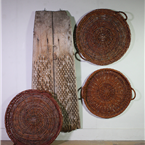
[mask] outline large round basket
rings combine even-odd
[[[52,95],[48,92],[41,91],[35,90],[27,90],[22,92],[15,96],[9,104],[6,111],[5,118],[5,124],[7,133],[11,140],[17,145],[48,145],[52,143],[56,138],[60,132],[62,124],[62,116],[59,107],[56,102],[52,97]]]
[[[127,19],[127,15],[123,12],[119,11],[117,12],[112,10],[106,9],[97,9],[90,12],[83,17],[79,23],[76,29],[76,36],[75,40],[77,51],[76,53],[79,53],[80,57],[95,64],[100,65],[107,65],[112,63],[120,59],[125,53],[129,47],[131,38],[130,30],[128,25],[126,21]]]
[[[118,71],[115,71],[117,70],[106,68],[108,69],[101,69],[96,71],[91,74],[85,83],[81,91],[81,95],[84,100],[86,106],[90,112],[99,117],[106,118],[111,118],[116,116],[120,114],[126,109],[130,102],[130,101],[134,99],[136,95],[135,91],[131,87],[130,83],[124,75]],[[134,91],[134,96],[132,99],[132,90]]]

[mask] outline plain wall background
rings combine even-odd
[[[136,99],[132,101],[126,110],[120,115],[114,118],[108,119],[104,119],[96,117],[89,112],[88,112],[86,108],[79,103],[80,110],[81,122],[82,128],[70,133],[60,133],[57,139],[60,140],[141,140],[145,139],[144,134],[145,129],[144,126],[144,0],[71,0],[73,1],[67,0],[2,0],[2,61],[2,95],[0,94],[2,99],[1,116],[1,126],[0,130],[1,134],[1,140],[10,140],[6,133],[4,122],[4,117],[6,109],[9,103],[13,97],[20,92],[27,89],[31,88],[32,60],[33,36],[33,31],[35,11],[45,9],[50,11],[65,10],[69,12],[74,19],[77,24],[83,15],[95,9],[102,8],[106,8],[118,11],[124,11],[128,16],[127,24],[128,22],[131,32],[131,43],[129,48],[126,54],[118,61],[112,64],[105,66],[100,66],[92,64],[88,62],[82,62],[80,63],[76,61],[76,66],[78,85],[83,85],[87,77],[94,71],[101,68],[112,68],[120,71],[127,77],[130,82],[132,87],[136,90]]]

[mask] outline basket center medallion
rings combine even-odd
[[[99,98],[104,101],[110,101],[113,97],[114,99],[115,90],[114,92],[113,86],[108,83],[104,83],[100,85],[99,94]]]

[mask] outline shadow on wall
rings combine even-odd
[[[32,75],[32,61],[33,45],[33,32],[34,22],[35,14],[34,10],[31,14],[28,25],[26,35],[26,66],[27,64],[26,69],[26,74],[27,78],[26,78],[27,80],[26,81],[27,89],[31,89]]]

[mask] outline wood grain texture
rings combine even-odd
[[[34,31],[33,54],[33,60],[32,83],[32,88],[35,89],[44,90],[49,91],[55,94],[54,97],[58,103],[62,111],[63,117],[63,121],[62,132],[69,132],[78,128],[80,128],[80,122],[78,106],[77,92],[76,83],[75,68],[73,50],[72,35],[73,37],[70,19],[66,11],[58,11],[54,12],[50,11],[37,11],[35,16]]]
[[[78,103],[76,88],[76,81],[74,65],[73,47],[72,40],[72,36],[70,17],[68,17],[66,11],[61,11],[63,12],[54,12],[53,15],[54,36],[54,47],[55,45],[54,54],[55,58],[54,60],[55,88],[55,93],[57,94],[57,98],[62,107],[62,112],[64,117],[62,130],[65,132],[68,131],[74,130],[78,128],[80,128],[80,124],[78,110]]]
[[[46,90],[52,92],[54,92],[53,73],[53,49],[52,24],[52,12],[41,11],[37,11],[35,14],[34,32],[33,37],[33,62],[32,60],[33,65],[32,76],[32,87],[33,89]]]

